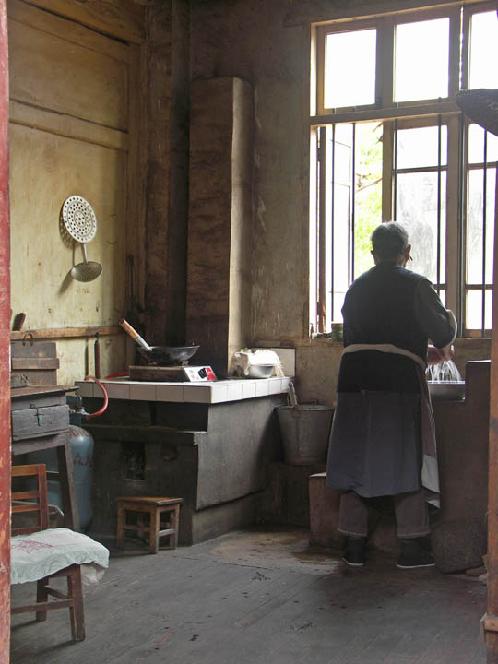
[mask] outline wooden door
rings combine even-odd
[[[5,0],[0,0],[0,662],[9,662],[10,612],[10,577],[9,562],[10,510],[10,402],[9,369],[10,287],[9,270],[9,222],[8,191],[8,161],[7,138],[8,112],[8,62]]]

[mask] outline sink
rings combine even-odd
[[[433,400],[443,399],[446,400],[462,400],[465,396],[465,381],[442,381],[438,382],[434,381],[428,381],[429,391]]]

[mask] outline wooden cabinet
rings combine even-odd
[[[69,426],[69,409],[65,401],[65,388],[55,387],[29,387],[13,389],[11,394],[12,400],[11,410],[12,432],[12,438],[13,442],[57,434],[67,430]]]

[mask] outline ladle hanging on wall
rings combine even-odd
[[[102,265],[94,261],[89,261],[87,255],[86,244],[94,238],[97,230],[97,220],[93,208],[87,200],[80,196],[69,196],[64,202],[62,210],[62,218],[65,230],[71,238],[82,245],[82,248],[84,261],[73,266],[70,272],[71,277],[76,280],[84,282],[91,281],[99,277],[102,271]]]

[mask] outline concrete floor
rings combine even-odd
[[[37,624],[26,614],[14,617],[12,635],[12,664],[137,664],[141,662],[177,664],[391,664],[484,664],[485,658],[479,623],[485,604],[485,588],[477,579],[463,576],[443,576],[434,570],[397,571],[391,559],[379,558],[370,562],[365,569],[351,570],[330,555],[308,551],[306,531],[239,531],[192,547],[151,555],[139,555],[129,552],[115,557],[101,584],[86,591],[87,641],[75,645],[68,643],[69,629],[67,611],[52,612],[47,623]],[[13,602],[23,601],[34,596],[33,584],[14,587]]]

